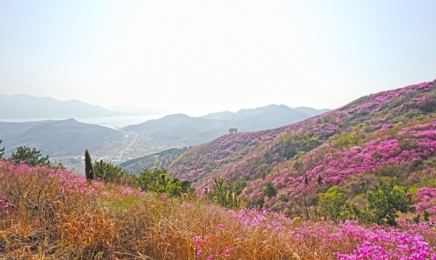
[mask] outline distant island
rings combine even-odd
[[[0,119],[14,119],[23,118],[28,119],[51,118],[66,118],[89,117],[95,117],[114,116],[127,115],[130,113],[117,111],[111,111],[100,106],[94,105],[77,100],[62,101],[49,97],[38,97],[27,95],[0,95]]]

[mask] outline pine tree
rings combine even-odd
[[[24,163],[31,167],[38,166],[46,166],[50,167],[51,165],[48,155],[44,157],[42,155],[40,151],[41,150],[36,150],[35,148],[31,148],[26,146],[18,146],[16,152],[13,152],[9,158],[9,160],[13,162],[18,164],[20,163]]]
[[[273,183],[270,181],[268,181],[268,182],[264,184],[263,190],[266,196],[268,196],[268,198],[271,198],[277,195],[277,190]]]
[[[90,181],[94,179],[94,172],[91,157],[88,150],[86,148],[85,153],[85,175],[87,180]]]
[[[0,148],[0,158],[2,158],[3,157],[5,148]],[[0,140],[0,145],[2,142],[2,140]]]
[[[317,181],[319,185],[323,184],[323,180],[322,179],[321,174],[319,174],[318,177]]]

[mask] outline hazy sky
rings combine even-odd
[[[297,1],[240,1],[236,0],[200,1],[144,1],[123,0],[115,1],[38,1],[0,0],[0,94],[26,94],[38,96],[50,96],[62,100],[77,99],[109,108],[123,103],[148,107],[164,107],[192,115],[227,110],[233,111],[272,104],[285,104],[292,107],[307,106],[318,108],[337,108],[363,95],[436,79],[436,0],[413,0]]]

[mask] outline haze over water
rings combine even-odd
[[[113,128],[120,128],[125,126],[139,124],[152,119],[157,119],[162,117],[165,115],[129,115],[125,116],[120,116],[98,117],[79,117],[74,119],[80,122],[91,124],[95,124]],[[0,122],[24,122],[33,121],[54,120],[64,120],[70,118],[27,118],[1,119],[0,117]]]

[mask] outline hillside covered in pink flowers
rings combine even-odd
[[[371,191],[380,181],[389,182],[395,180],[397,186],[406,188],[413,198],[418,213],[428,212],[434,219],[436,212],[436,81],[417,84],[394,90],[382,92],[363,97],[343,107],[292,125],[265,131],[231,134],[223,136],[211,142],[190,149],[175,160],[169,167],[169,171],[179,178],[191,180],[201,190],[210,186],[215,176],[228,181],[245,180],[247,185],[240,196],[245,197],[250,205],[270,208],[276,211],[285,211],[289,216],[319,217],[319,196],[326,193],[331,187],[339,187],[338,194],[343,194],[350,203],[365,206],[362,198],[367,191]]]
[[[436,232],[434,223],[426,221],[416,223],[400,220],[395,227],[379,225],[363,225],[358,221],[346,221],[338,223],[331,221],[304,221],[298,218],[291,219],[280,213],[245,208],[237,209],[228,209],[190,197],[171,198],[151,192],[146,192],[127,186],[99,180],[87,181],[84,176],[78,176],[65,170],[39,166],[33,167],[0,160],[0,259],[203,259],[330,259],[436,259]],[[422,199],[433,193],[429,188],[420,191]],[[423,201],[421,206],[428,207],[428,202]]]
[[[101,162],[95,162],[90,172],[96,172],[96,177],[78,176],[58,166],[43,163],[32,167],[24,161],[0,158],[0,259],[196,259],[200,260],[225,259],[338,259],[342,260],[361,259],[436,259],[436,82],[428,82],[367,96],[341,108],[290,126],[259,132],[226,135],[210,143],[188,149],[173,161],[169,170],[177,177],[194,181],[197,189],[196,195],[188,182],[170,178],[165,170],[157,169],[153,172],[145,170],[138,176],[128,174],[118,167]]]

